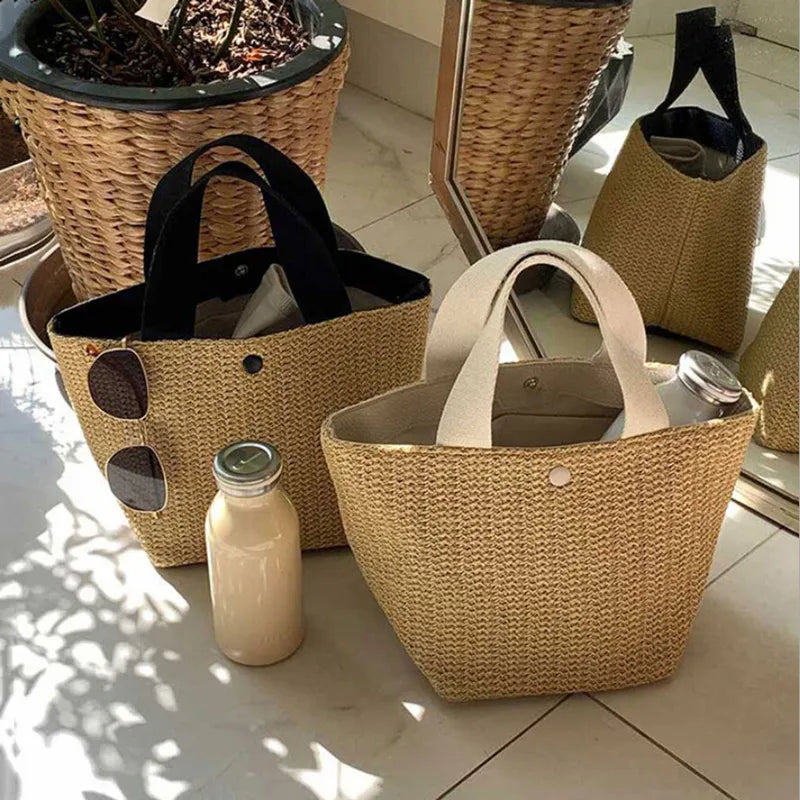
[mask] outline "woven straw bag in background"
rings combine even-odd
[[[798,338],[798,270],[794,269],[764,319],[755,340],[748,347],[740,361],[740,378],[762,407],[756,427],[755,438],[758,443],[768,448],[792,453],[798,452],[798,371],[799,367]]]
[[[457,178],[494,248],[537,237],[558,187],[559,181],[602,71],[614,50],[630,15],[630,0],[562,0],[553,3],[542,0],[475,0],[459,131]]]
[[[45,94],[21,83],[0,82],[0,98],[11,115],[20,119],[78,300],[85,299],[136,284],[142,280],[142,256],[148,203],[157,182],[171,167],[201,144],[231,133],[248,133],[269,141],[300,165],[322,187],[324,182],[335,110],[350,55],[346,45],[339,56],[316,74],[286,90],[243,102],[181,111],[151,112],[94,107]],[[203,220],[201,254],[205,259],[269,242],[269,229],[258,194],[227,180],[212,186]],[[231,154],[212,154],[203,167],[226,160]]]
[[[756,407],[748,395],[732,417],[672,429],[654,385],[674,374],[674,367],[645,366],[646,334],[633,298],[609,266],[582,248],[557,242],[539,242],[501,250],[473,265],[452,288],[438,312],[429,340],[426,383],[405,387],[333,414],[323,426],[323,447],[334,481],[347,537],[368,584],[407,651],[441,696],[451,700],[612,689],[655,681],[669,675],[678,665],[705,585],[718,534],[755,421]],[[606,347],[592,360],[555,359],[497,366],[506,305],[519,272],[543,262],[566,270],[589,295],[599,316]],[[596,442],[624,404],[627,424],[621,441]]]
[[[752,257],[757,238],[767,147],[752,131],[739,105],[732,37],[728,27],[714,27],[713,8],[678,15],[675,68],[669,94],[658,110],[635,122],[594,206],[583,243],[613,266],[636,298],[646,325],[656,326],[730,352],[738,351],[744,334],[752,276]],[[743,149],[737,168],[720,181],[686,175],[659,155],[649,143],[650,134],[696,139],[704,146],[729,153],[734,158]],[[670,108],[701,67],[729,119],[695,108]],[[578,290],[572,292],[572,314],[583,322],[595,322],[590,305]]]
[[[191,175],[194,162],[188,158],[165,176],[155,193],[148,222],[148,242],[157,240],[146,283],[92,300],[56,315],[50,327],[50,337],[71,402],[93,455],[102,470],[115,451],[145,441],[155,450],[163,466],[167,489],[167,506],[158,514],[124,510],[134,532],[155,566],[166,567],[205,561],[204,516],[216,490],[211,471],[212,458],[227,444],[242,439],[263,440],[277,445],[284,459],[284,484],[299,513],[303,548],[311,549],[345,545],[335,496],[319,444],[320,423],[333,411],[421,376],[430,307],[430,287],[426,277],[362,253],[336,249],[333,227],[312,180],[285,179],[290,165],[265,160],[246,137],[230,137],[220,143],[228,147],[235,138],[240,148],[258,162],[269,179],[269,185],[243,164],[233,161],[216,168],[257,184],[267,199],[284,270],[305,319],[310,320],[301,297],[309,295],[321,321],[287,331],[245,339],[220,338],[221,330],[196,339],[195,306],[200,319],[204,304],[222,297],[228,304],[249,296],[278,255],[273,247],[245,251],[198,265],[192,251],[203,194],[210,174],[203,176],[186,195],[179,181],[163,192],[175,175]],[[119,345],[126,334],[142,330],[125,343],[142,358],[148,384],[149,406],[143,423],[111,418],[92,401],[86,376],[97,354]],[[336,315],[329,311],[331,286],[344,290],[344,284],[380,299],[376,307]],[[310,199],[303,215],[282,199],[281,190],[294,187],[297,200]],[[165,225],[151,234],[150,224],[167,211]],[[241,312],[241,305],[231,313],[231,330]],[[217,322],[225,313],[225,304],[211,315]],[[181,198],[170,210],[165,198]]]

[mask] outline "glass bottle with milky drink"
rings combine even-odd
[[[290,499],[280,486],[281,458],[275,447],[261,442],[238,442],[228,446],[215,457],[213,469],[219,490],[209,509],[206,520],[206,540],[215,635],[219,646],[228,658],[245,665],[267,665],[285,659],[299,647],[303,639],[302,574],[298,517]]]

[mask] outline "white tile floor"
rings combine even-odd
[[[405,654],[345,550],[305,557],[308,640],[293,659],[270,669],[247,669],[224,661],[213,641],[204,568],[154,571],[136,544],[85,446],[77,422],[57,391],[51,366],[24,338],[14,308],[21,272],[0,274],[0,504],[3,520],[0,548],[0,797],[4,800],[184,798],[342,800],[463,798],[553,798],[559,800],[649,800],[697,798],[788,800],[798,797],[797,672],[798,542],[795,537],[732,503],[723,528],[705,596],[682,667],[673,678],[655,686],[596,696],[550,697],[456,705],[440,702]],[[337,221],[351,228],[370,249],[430,273],[438,297],[466,264],[426,184],[430,123],[348,87],[337,124],[327,195]],[[785,110],[798,106],[795,90],[765,81],[764,113],[779,131],[780,155],[797,153]],[[572,211],[590,203],[600,181],[580,181],[608,163],[589,157],[570,169],[564,187]],[[669,58],[669,49],[660,41],[636,40],[644,70]],[[612,130],[601,143],[611,149],[617,140]]]

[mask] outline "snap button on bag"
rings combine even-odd
[[[568,468],[561,466],[557,466],[550,471],[549,476],[549,482],[555,487],[561,488],[567,485],[571,482],[572,478],[570,471]]]
[[[248,355],[243,360],[243,367],[246,372],[251,375],[257,374],[263,367],[263,360],[260,356],[254,355]]]

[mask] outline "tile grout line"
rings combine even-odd
[[[523,736],[573,696],[568,693],[552,706],[541,714],[530,724],[492,753],[443,792],[436,796],[435,800],[442,800],[470,778],[511,745]]]
[[[704,592],[712,585],[742,562],[752,554],[770,541],[776,536],[782,532],[782,527],[775,525],[775,530],[763,540],[749,550],[710,581],[704,586]]]
[[[390,212],[354,229],[351,233],[354,234],[358,233],[371,226],[386,220],[396,214],[406,210],[434,196],[432,191],[426,195]]]
[[[782,82],[759,74],[743,68],[738,67],[739,72],[764,80],[773,84],[790,90],[796,92],[800,91],[797,87]]]
[[[651,736],[646,733],[623,716],[597,698],[592,694],[587,694],[588,697],[624,724],[681,765],[703,781],[714,788],[729,800],[738,800],[735,796],[728,792],[723,788],[680,757],[671,751]]]

